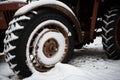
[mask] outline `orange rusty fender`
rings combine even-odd
[[[7,29],[9,21],[13,19],[13,16],[16,10],[17,10],[23,6],[27,4],[28,3],[17,1],[2,1],[4,2],[0,2],[0,29]]]

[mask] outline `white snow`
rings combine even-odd
[[[19,25],[18,23],[15,23],[15,25],[13,24],[10,25],[8,28],[11,28],[10,30],[9,29],[8,30],[6,30],[6,34],[11,34],[13,31],[20,30],[20,29],[23,29],[24,27]],[[16,25],[16,26],[15,26]]]
[[[0,56],[3,56],[4,54],[4,52],[0,52]]]
[[[28,0],[6,0],[9,1],[21,1],[26,2]]]
[[[6,43],[6,49],[4,49],[4,53],[6,53],[16,48],[16,46],[12,46],[9,42],[7,45]]]
[[[120,76],[119,78],[120,72],[120,67],[119,69],[120,64],[120,60],[116,61],[112,60],[108,60],[104,54],[103,47],[102,49],[101,37],[97,37],[99,38],[95,39],[94,43],[89,45],[86,45],[81,49],[76,52],[74,57],[73,58],[69,63],[70,64],[65,64],[59,63],[55,65],[55,68],[54,68],[48,72],[44,73],[41,73],[36,71],[31,77],[24,79],[25,80],[120,80]]]
[[[26,2],[26,0],[7,0],[5,1],[0,1],[0,4],[8,3],[9,1],[9,3],[16,2]]]
[[[16,80],[17,78],[9,67],[7,63],[5,63],[4,59],[0,57],[0,80]]]
[[[74,15],[75,15],[71,9],[65,4],[57,0],[48,0],[50,1],[46,0],[41,0],[37,1],[34,1],[27,5],[26,5],[18,10],[15,14],[15,16],[17,16],[22,15],[35,8],[46,5],[50,4],[55,5],[57,5],[63,7],[73,14]]]
[[[101,37],[98,37],[93,44],[87,45],[86,45],[81,49],[76,52],[75,52],[73,57],[69,63],[70,64],[64,64],[60,63],[56,64],[54,68],[48,72],[44,73],[40,73],[36,71],[33,75],[23,80],[120,80],[120,60],[108,60],[104,54],[104,52],[102,48]],[[1,62],[0,65],[0,80],[18,80],[14,75],[5,62]],[[7,77],[9,76],[10,78]]]
[[[96,75],[89,73],[91,72],[89,72],[85,70],[80,69],[73,66],[67,64],[57,63],[55,67],[56,68],[54,68],[50,71],[46,73],[42,73],[36,72],[29,78],[23,79],[26,80],[78,80],[82,79],[80,80],[84,79],[82,80],[87,80],[87,79],[90,75],[92,80],[92,76],[93,77]],[[96,76],[96,80],[98,80],[99,79],[100,80],[101,79],[103,78],[98,79],[100,78],[99,77],[97,78]]]
[[[18,35],[17,37],[15,34],[11,33],[9,36],[8,34],[4,40],[4,43],[8,43],[14,40],[18,39]]]
[[[26,20],[30,20],[30,17],[28,17],[24,15],[22,16],[18,17],[20,18],[14,19],[13,20],[9,22],[9,26],[10,25],[17,22],[17,21]],[[18,26],[19,26],[19,25],[18,24]]]
[[[7,56],[8,57],[10,57],[5,59],[6,61],[7,62],[8,62],[14,58],[16,57],[14,56],[12,56],[9,52]]]

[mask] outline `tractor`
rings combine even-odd
[[[12,10],[14,11],[8,10],[4,12],[8,14],[11,13],[15,13],[12,20],[7,25],[8,21],[5,21],[8,28],[5,32],[3,31],[5,35],[4,42],[4,52],[6,61],[15,74],[16,74],[21,78],[29,77],[30,76],[36,71],[43,73],[48,71],[53,68],[56,63],[61,62],[65,63],[68,62],[74,53],[74,49],[80,49],[83,45],[91,43],[97,36],[101,36],[102,38],[103,48],[105,51],[105,53],[109,59],[113,59],[115,60],[120,59],[120,6],[120,0],[27,0],[27,4],[22,7],[15,12],[16,11]],[[4,19],[11,19],[11,14],[10,16],[3,14],[1,15],[6,16]],[[3,26],[4,27],[0,27],[0,28],[5,30],[7,28]]]
[[[5,31],[6,31],[8,27],[8,23],[13,19],[13,16],[16,11],[17,10],[28,3],[21,1],[17,1],[13,0],[15,1],[10,1],[0,0],[0,39],[1,37],[0,44],[0,55],[3,55],[1,53],[3,52],[4,44],[3,45],[3,40],[5,36]]]

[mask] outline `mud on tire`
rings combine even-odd
[[[54,10],[46,9],[41,9],[43,10],[33,11],[25,15],[20,16],[15,18],[9,23],[9,27],[6,32],[6,35],[4,41],[4,51],[6,55],[6,60],[8,63],[10,67],[15,73],[23,78],[30,76],[34,71],[38,71],[43,72],[50,70],[57,62],[66,62],[70,59],[72,52],[73,54],[73,49],[74,45],[73,44],[72,25],[70,21],[63,15],[59,12]],[[63,52],[60,54],[58,53]],[[48,36],[50,37],[47,37]]]
[[[102,36],[103,43],[103,47],[105,51],[107,56],[108,56],[109,59],[120,59],[120,9],[118,8],[113,8],[109,10],[108,10],[106,14],[104,16],[104,21],[103,19],[104,26],[102,28],[103,33]]]

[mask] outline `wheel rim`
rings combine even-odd
[[[117,44],[120,50],[120,17],[119,19],[117,29]]]
[[[38,49],[36,49],[37,53],[36,51],[38,62],[39,60],[39,64],[41,64],[46,67],[51,67],[56,63],[59,61],[62,61],[65,54],[63,53],[67,53],[65,50],[65,46],[69,45],[67,43],[66,45],[65,38],[61,33],[56,32],[55,33],[53,29],[51,33],[51,30],[47,30],[49,31],[45,32],[45,35],[44,33],[40,39],[39,37],[39,39],[36,46],[38,46]],[[56,49],[53,49],[54,48]]]
[[[49,20],[44,22],[43,23],[36,27],[36,28],[32,33],[30,36],[30,37],[27,44],[27,55],[26,55],[29,68],[33,71],[45,72],[49,70],[58,62],[62,62],[67,54],[68,50],[69,43],[68,34],[68,30],[63,24],[58,21],[53,20]]]

